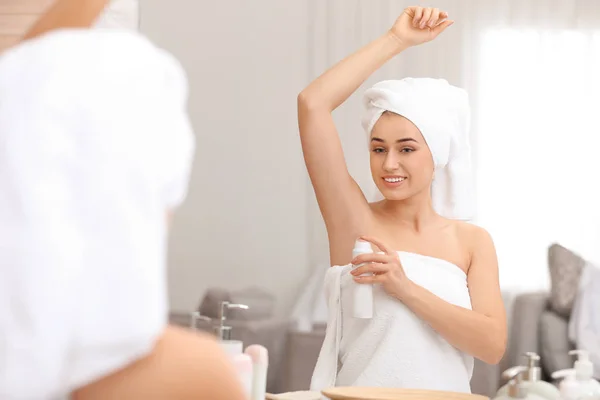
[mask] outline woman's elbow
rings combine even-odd
[[[298,108],[299,112],[308,112],[322,109],[326,108],[324,103],[314,94],[305,89],[298,94],[297,100]]]
[[[488,349],[485,353],[484,357],[481,358],[481,361],[491,365],[498,365],[504,356],[506,349],[506,339],[504,338],[494,340],[494,341],[488,345]]]

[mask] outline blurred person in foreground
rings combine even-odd
[[[16,46],[0,54],[0,265],[0,399],[56,399],[70,397],[77,400],[108,399],[244,399],[243,392],[229,360],[214,339],[167,325],[166,255],[170,215],[186,196],[195,143],[187,112],[187,79],[178,61],[135,32],[89,29],[107,4],[108,0],[57,0]]]

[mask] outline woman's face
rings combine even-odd
[[[434,173],[434,165],[430,150],[418,128],[409,120],[399,115],[386,111],[379,119],[372,130],[370,142],[370,164],[373,180],[384,197],[389,200],[404,200],[424,191],[429,191]]]

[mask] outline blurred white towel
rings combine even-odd
[[[0,306],[0,398],[41,400],[58,398],[149,353],[167,323],[166,265],[167,211],[181,203],[185,197],[195,142],[186,110],[187,84],[183,70],[175,59],[135,33],[107,30],[91,31],[69,30],[52,33],[10,49],[0,57]]]
[[[96,24],[96,27],[101,28],[116,28],[123,29],[138,30],[140,19],[140,7],[139,0],[112,0],[100,17]]]

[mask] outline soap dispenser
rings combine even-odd
[[[231,339],[231,335],[232,327],[225,325],[227,317],[227,311],[231,309],[242,309],[247,310],[249,307],[243,304],[233,304],[224,300],[220,305],[218,320],[218,325],[213,327],[215,333],[220,342],[221,346],[230,357],[246,394],[247,398],[251,399],[253,390],[253,378],[254,374],[253,367],[253,361],[251,356],[243,352],[243,345],[242,341]],[[212,319],[203,315],[198,312],[193,312],[191,316],[191,324],[192,329],[196,330],[199,321],[212,322]]]
[[[242,309],[246,310],[250,308],[243,304],[233,304],[227,301],[221,302],[218,318],[218,325],[213,327],[215,333],[225,351],[232,356],[235,356],[243,354],[243,345],[242,341],[231,339],[231,335],[232,327],[225,325],[227,318],[227,311],[231,309]],[[198,312],[194,312],[192,315],[192,328],[196,330],[196,324],[201,320],[209,322],[212,322],[212,319],[202,315]]]
[[[499,394],[497,396],[494,400],[509,400],[513,399],[530,400],[544,400],[545,398],[530,391],[530,386],[527,382],[523,380],[525,375],[528,373],[528,367],[524,366],[517,366],[507,370],[502,374],[503,378],[509,380],[505,387],[506,388],[505,393]]]
[[[510,368],[503,372],[503,377],[510,380],[509,376],[513,376],[515,372],[522,370],[523,386],[527,388],[530,394],[534,394],[548,400],[560,400],[561,395],[559,389],[550,383],[541,380],[541,369],[539,366],[540,356],[533,352],[527,352],[523,354],[527,361],[525,366],[519,366]],[[509,384],[505,384],[497,393],[497,397],[508,394]]]
[[[560,389],[563,399],[567,400],[572,398],[579,400],[600,400],[600,383],[593,378],[593,371],[594,365],[589,359],[589,353],[584,350],[571,350],[568,355],[575,355],[578,357],[574,364],[574,368],[570,369],[555,371],[552,375],[552,379],[557,379],[564,378],[560,385]]]

